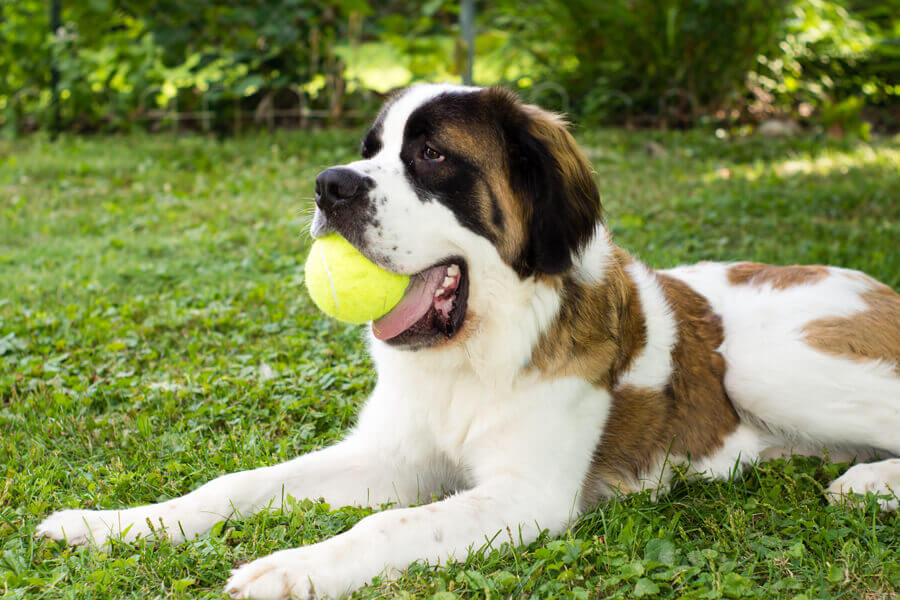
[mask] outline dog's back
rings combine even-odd
[[[753,263],[703,263],[667,271],[704,295],[721,318],[725,337],[720,351],[727,364],[725,384],[730,398],[743,419],[780,434],[796,453],[806,448],[819,452],[823,446],[900,453],[900,294],[858,271],[822,266],[778,267]]]

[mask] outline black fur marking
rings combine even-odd
[[[498,230],[502,230],[504,225],[505,220],[498,200],[493,190],[488,188],[491,201],[491,216],[493,224]]]
[[[443,93],[413,111],[406,123],[400,157],[406,171],[405,175],[422,201],[435,200],[449,208],[461,225],[481,236],[494,242],[494,237],[483,220],[477,189],[483,176],[479,168],[462,153],[456,152],[441,145],[441,126],[453,123],[467,124],[478,118],[481,108],[476,92]],[[426,143],[446,157],[442,162],[428,162],[422,155]]]
[[[599,195],[591,174],[582,161],[571,158],[577,166],[577,181],[566,180],[558,153],[573,152],[575,148],[550,146],[547,140],[537,137],[533,124],[513,94],[498,88],[489,88],[486,92],[501,122],[509,153],[510,175],[513,189],[531,208],[528,242],[513,266],[519,275],[524,277],[536,273],[556,274],[566,271],[572,264],[571,254],[579,250],[588,242],[601,215]],[[564,136],[549,141],[558,145]],[[552,128],[556,124],[544,126]]]
[[[383,145],[381,137],[383,128],[383,124],[380,118],[367,133],[364,138],[361,145],[361,155],[363,159],[369,159],[376,155],[381,149]]]

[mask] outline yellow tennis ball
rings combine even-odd
[[[371,262],[356,250],[352,245],[339,235],[333,234],[316,240],[313,244],[305,265],[305,280],[310,296],[321,311],[341,321],[357,324],[368,322],[384,316],[399,303],[410,281],[409,276],[390,273]]]

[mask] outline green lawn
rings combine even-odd
[[[9,598],[219,597],[230,567],[275,550],[313,542],[349,528],[369,511],[301,502],[293,513],[271,512],[228,522],[208,536],[187,544],[118,543],[106,551],[68,548],[31,537],[40,518],[61,507],[120,507],[176,497],[225,472],[279,462],[339,440],[374,382],[359,328],[338,324],[316,313],[303,289],[303,266],[314,176],[321,168],[353,158],[361,131],[315,133],[285,132],[220,142],[198,137],[106,137],[0,142],[0,470],[0,597]],[[465,563],[438,570],[418,564],[398,583],[377,582],[356,597],[535,598],[896,598],[900,587],[900,515],[876,513],[873,502],[853,509],[826,506],[820,490],[846,466],[808,459],[762,464],[734,482],[683,482],[657,504],[645,494],[614,502],[584,517],[561,539],[544,539],[526,548],[475,552]],[[900,284],[900,138],[863,142],[813,140],[717,139],[710,134],[629,133],[615,130],[579,135],[595,165],[610,224],[619,243],[657,267],[705,259],[750,259],[784,264],[822,262],[864,270],[897,288]],[[665,146],[665,156],[651,157],[644,148],[650,139]],[[262,364],[274,370],[275,378],[260,378]]]

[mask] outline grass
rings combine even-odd
[[[220,142],[198,137],[33,138],[0,144],[0,463],[0,592],[4,598],[218,598],[230,567],[275,550],[313,542],[347,529],[370,511],[302,501],[292,513],[271,512],[224,523],[207,536],[187,544],[117,543],[107,550],[69,548],[32,537],[38,521],[61,507],[121,507],[176,497],[223,473],[279,462],[339,440],[374,382],[360,330],[321,318],[303,292],[303,261],[311,184],[318,169],[352,159],[360,131],[315,133],[283,132]],[[876,513],[873,502],[854,508],[828,507],[820,490],[847,466],[800,458],[763,464],[734,482],[683,482],[657,504],[645,494],[614,502],[585,516],[559,539],[543,539],[528,547],[475,552],[464,563],[437,570],[417,564],[398,582],[374,582],[355,597],[512,598],[896,598],[900,587],[900,515]],[[872,141],[721,139],[701,132],[676,134],[603,131],[580,136],[595,165],[611,227],[619,243],[657,267],[705,259],[749,259],[778,263],[828,263],[865,270],[896,288],[900,285],[900,138]],[[650,140],[667,148],[664,156],[650,157],[644,148]]]

